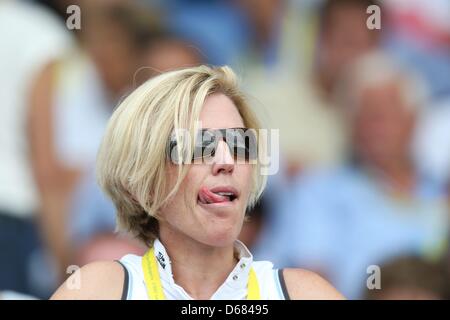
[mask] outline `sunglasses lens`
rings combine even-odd
[[[215,156],[215,152],[219,141],[225,141],[229,148],[231,154],[235,160],[243,160],[247,161],[257,159],[257,141],[255,132],[253,129],[241,128],[229,128],[227,129],[203,129],[198,132],[194,148],[194,153],[192,157],[192,161],[199,160],[204,160]],[[169,145],[168,152],[173,162],[174,159],[173,154],[177,155],[177,144],[176,139],[172,138]],[[180,160],[179,157],[175,157],[177,162]]]
[[[206,159],[214,156],[215,154],[216,142],[216,138],[214,130],[204,129],[199,131],[196,141],[196,144],[194,150],[193,160],[198,159]]]
[[[246,161],[256,159],[257,152],[256,147],[256,136],[253,130],[249,129],[241,128],[237,128],[233,129],[227,129],[227,143],[230,149],[230,151],[233,155],[235,159],[242,159]]]

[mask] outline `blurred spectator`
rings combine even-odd
[[[154,15],[128,2],[86,2],[82,4],[83,16],[81,34],[81,48],[65,60],[58,70],[59,79],[54,99],[56,106],[54,111],[56,132],[53,138],[57,147],[58,156],[65,166],[80,174],[85,170],[90,168],[94,163],[98,146],[108,119],[120,98],[133,88],[136,72],[141,64],[142,57],[149,42],[159,30],[158,23]]]
[[[82,23],[80,33],[82,48],[86,48],[87,56],[82,51],[74,50],[55,68],[56,82],[52,91],[48,93],[47,99],[52,102],[46,113],[37,112],[31,143],[35,146],[35,162],[39,165],[38,178],[46,216],[52,218],[42,222],[42,228],[48,236],[49,245],[53,248],[60,279],[65,275],[67,266],[72,263],[73,255],[67,228],[67,215],[73,191],[84,171],[92,166],[103,130],[117,100],[133,86],[133,75],[137,67],[140,52],[153,31],[150,27],[154,25],[154,21],[134,7],[120,1],[97,2],[79,1],[82,9]],[[137,17],[130,17],[130,12],[140,12]]]
[[[317,44],[316,64],[317,80],[319,84],[324,91],[328,95],[334,91],[334,85],[337,81],[348,64],[353,62],[362,55],[375,48],[379,45],[380,31],[376,29],[370,30],[366,25],[368,17],[367,8],[373,5],[380,5],[377,1],[343,0],[329,0],[325,2],[320,10],[319,28],[319,40]]]
[[[380,34],[379,30],[369,30],[366,26],[367,15],[366,10],[369,5],[378,4],[374,0],[326,0],[318,10],[318,29],[316,33],[309,28],[315,40],[314,62],[312,66],[297,65],[300,69],[295,68],[295,64],[287,65],[281,60],[277,68],[266,70],[256,67],[250,70],[246,68],[244,74],[248,89],[267,110],[258,110],[263,119],[268,119],[269,127],[280,129],[281,150],[289,167],[329,166],[341,162],[346,154],[347,134],[341,111],[334,103],[331,94],[342,70],[349,62],[379,46]],[[297,38],[287,37],[288,45],[305,39],[298,39],[302,33],[301,26],[293,24],[299,29],[296,30]],[[286,7],[286,13],[290,16],[295,12],[296,8]],[[301,52],[297,52],[297,59],[301,59]],[[289,174],[293,170],[287,170]]]
[[[381,289],[366,290],[366,299],[377,300],[444,300],[449,298],[449,289],[450,285],[448,275],[447,266],[444,261],[434,262],[430,262],[415,256],[406,256],[397,258],[384,264],[380,267],[381,273]]]
[[[263,229],[265,237],[277,231],[279,208],[283,206],[289,189],[290,179],[303,170],[332,167],[346,160],[348,149],[348,134],[342,109],[335,103],[332,93],[345,66],[360,56],[380,46],[381,36],[379,30],[369,30],[366,26],[367,15],[366,10],[369,5],[379,5],[378,1],[364,0],[327,0],[320,3],[308,4],[290,1],[285,3],[280,43],[280,60],[276,66],[269,70],[253,66],[244,68],[244,78],[250,92],[256,97],[257,111],[268,127],[278,129],[280,133],[281,161],[280,172],[275,176],[269,177],[268,188],[264,195],[267,205],[266,225]]]
[[[364,57],[354,64],[341,87],[341,100],[347,106],[348,124],[351,129],[353,160],[347,165],[337,169],[312,172],[300,177],[282,199],[283,204],[279,209],[272,231],[267,233],[259,245],[261,258],[268,258],[282,267],[292,265],[312,268],[327,275],[348,298],[360,298],[365,284],[368,266],[401,254],[416,254],[420,256],[441,256],[445,247],[448,230],[448,209],[444,202],[444,189],[418,174],[411,158],[411,143],[416,121],[425,100],[421,84],[412,74],[381,53],[376,52]]]
[[[198,65],[203,61],[201,54],[195,47],[174,35],[169,33],[161,33],[159,36],[154,38],[148,45],[143,53],[141,61],[141,67],[136,75],[138,84],[142,83],[152,77],[166,71]],[[140,81],[141,74],[146,76]]]
[[[2,42],[0,54],[0,98],[2,102],[0,106],[2,116],[0,120],[0,150],[2,162],[0,169],[0,290],[6,289],[43,297],[55,288],[46,287],[45,279],[48,274],[32,277],[33,265],[42,264],[49,270],[47,258],[50,254],[62,260],[65,254],[58,230],[61,226],[58,214],[51,206],[50,196],[54,176],[61,174],[60,167],[57,163],[52,145],[46,143],[47,137],[51,135],[52,128],[50,124],[51,96],[53,89],[55,64],[71,46],[71,40],[64,27],[55,17],[38,6],[21,1],[0,1],[0,30]],[[43,229],[43,241],[51,250],[44,250],[41,244],[38,223]]]

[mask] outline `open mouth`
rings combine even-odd
[[[202,187],[199,192],[197,201],[201,204],[209,204],[226,203],[230,203],[238,199],[239,194],[238,194],[237,190],[231,187],[217,187],[210,189],[206,187]]]

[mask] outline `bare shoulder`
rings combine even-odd
[[[116,300],[121,299],[125,275],[123,268],[118,262],[112,261],[101,261],[88,264],[79,269],[70,276],[57,290],[50,299],[55,300]]]
[[[346,298],[340,293],[327,281],[317,274],[308,270],[293,268],[291,269],[284,269],[284,273],[283,273],[286,285],[290,298],[294,300],[341,300]]]

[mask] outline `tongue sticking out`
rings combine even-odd
[[[203,186],[200,190],[199,195],[199,200],[200,202],[205,204],[214,203],[218,203],[227,202],[231,199],[227,196],[221,195],[211,192],[208,188],[204,187]]]

